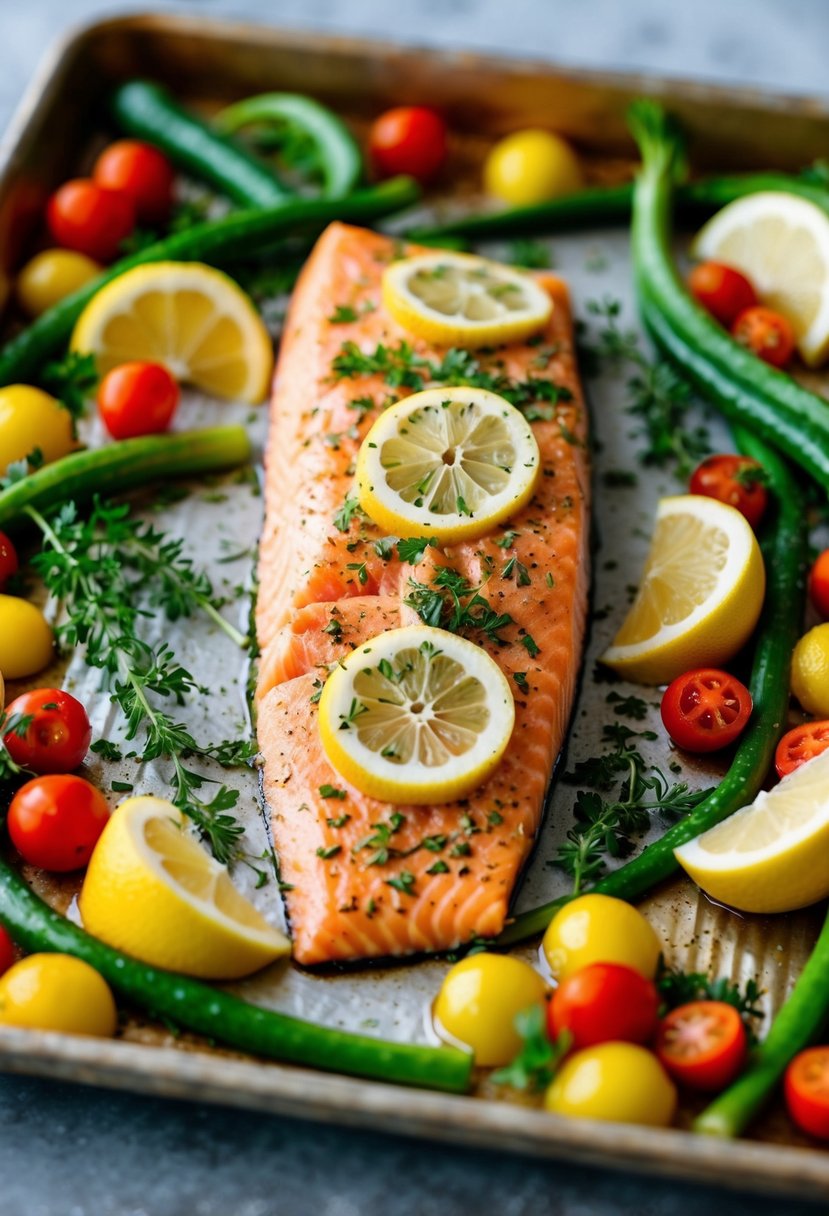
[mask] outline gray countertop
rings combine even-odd
[[[279,1119],[16,1078],[0,1078],[0,1216],[374,1216],[458,1216],[483,1210],[505,1216],[702,1216],[715,1209],[719,1216],[804,1216],[819,1209],[811,1205],[734,1195],[705,1188],[430,1145]],[[699,0],[684,6],[653,0],[411,0],[231,0],[115,6],[95,0],[0,0],[0,120],[5,124],[43,50],[68,25],[129,9],[197,11],[209,16],[234,15],[296,28],[307,27],[439,45],[495,49],[599,67],[637,68],[803,92],[826,92],[826,51],[829,46],[829,6],[820,0]]]

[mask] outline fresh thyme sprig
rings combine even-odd
[[[222,618],[205,575],[196,572],[177,541],[130,517],[125,506],[95,499],[89,518],[81,519],[73,502],[66,503],[49,520],[32,506],[26,510],[43,535],[45,545],[32,561],[49,591],[64,608],[64,619],[55,632],[61,644],[86,646],[86,663],[101,670],[109,691],[124,715],[127,740],[143,734],[140,758],[145,762],[167,757],[174,765],[171,780],[173,800],[194,823],[217,859],[227,864],[244,858],[240,843],[244,829],[229,812],[238,802],[239,793],[222,785],[208,802],[196,794],[211,779],[185,766],[184,760],[191,755],[214,759],[223,766],[243,763],[252,754],[248,743],[198,744],[190,731],[154,702],[159,697],[181,705],[198,686],[192,674],[180,664],[164,640],[152,647],[138,636],[137,625],[155,606],[171,620],[203,610],[237,643],[244,646],[248,640]]]
[[[600,301],[588,301],[587,312],[605,324],[598,334],[597,345],[587,348],[587,354],[595,361],[607,360],[616,365],[624,365],[633,370],[627,384],[629,399],[627,410],[642,424],[637,434],[644,439],[646,445],[641,456],[643,464],[663,467],[674,462],[678,477],[686,477],[701,457],[710,451],[710,440],[705,428],[686,429],[686,418],[693,402],[690,387],[664,360],[651,360],[639,349],[637,332],[623,329],[620,323],[621,305],[618,300],[607,297]]]
[[[556,864],[573,878],[573,893],[578,894],[585,884],[605,873],[608,858],[626,857],[634,847],[635,838],[646,832],[652,815],[659,812],[680,816],[687,814],[709,794],[710,790],[690,790],[686,782],[670,783],[659,768],[646,762],[634,740],[656,738],[651,731],[637,732],[619,722],[604,726],[602,740],[612,745],[610,751],[580,763],[566,780],[589,787],[577,793],[573,810],[576,821],[556,854]],[[604,799],[598,791],[609,791],[621,774],[623,779],[614,796]]]

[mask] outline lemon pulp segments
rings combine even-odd
[[[130,798],[118,807],[107,824],[93,854],[80,897],[80,908],[86,929],[102,940],[150,964],[205,978],[237,978],[258,969],[291,950],[287,939],[270,925],[234,887],[225,867],[211,858],[189,834],[181,811],[166,800],[149,796]]]
[[[132,360],[145,360],[163,363],[177,379],[186,381],[216,396],[253,403],[261,401],[267,392],[273,364],[272,342],[250,298],[227,275],[200,263],[161,262],[133,268],[104,286],[92,299],[78,320],[71,341],[72,350],[93,353],[102,374],[121,363]]]
[[[675,851],[675,857],[697,884],[713,898],[747,912],[776,913],[806,906],[829,895],[829,752],[823,752],[784,777],[772,790],[761,792],[754,801],[720,824]]]
[[[357,649],[334,668],[325,685],[319,704],[319,727],[322,746],[331,764],[343,777],[363,793],[392,802],[422,804],[451,801],[479,785],[499,763],[511,735],[514,719],[514,699],[502,671],[483,649],[451,633],[421,624],[387,631]]]
[[[737,509],[705,496],[683,495],[661,500],[658,508],[655,529],[638,593],[611,647],[602,655],[602,661],[629,679],[645,683],[666,683],[693,666],[722,664],[732,657],[749,638],[759,617],[766,585],[762,555],[751,527]]]
[[[805,361],[813,366],[820,364],[829,352],[829,218],[822,209],[808,200],[782,192],[759,192],[731,202],[708,221],[696,237],[692,251],[696,257],[715,259],[740,270],[749,277],[764,303],[785,315],[794,327],[800,352]]]
[[[404,399],[381,414],[365,438],[358,455],[356,475],[360,506],[380,527],[404,537],[427,535],[448,542],[476,538],[519,510],[531,498],[541,464],[538,447],[530,426],[520,411],[495,393],[475,388],[428,389]]]
[[[551,297],[530,275],[477,256],[440,251],[397,260],[384,271],[382,289],[384,307],[401,326],[425,340],[439,344],[472,347],[521,341],[541,329],[548,321],[553,307]]]

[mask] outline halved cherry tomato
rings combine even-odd
[[[684,673],[668,685],[661,702],[661,716],[666,729],[676,745],[691,752],[702,753],[716,751],[729,745],[736,740],[749,720],[753,706],[750,692],[741,682],[726,672],[716,669],[697,669]]]
[[[658,1025],[655,1043],[656,1054],[669,1074],[688,1087],[705,1091],[719,1091],[729,1084],[742,1067],[747,1051],[747,1035],[740,1015],[734,1007],[722,1001],[695,1001],[675,1008],[662,1019]]]
[[[820,720],[807,722],[790,730],[780,739],[775,752],[775,766],[778,776],[782,778],[829,748],[829,720]]]
[[[4,743],[13,760],[18,764],[39,774],[68,772],[76,768],[83,762],[91,741],[92,731],[88,716],[82,704],[67,692],[52,688],[43,688],[24,693],[5,707],[8,715],[17,713],[32,717],[32,721],[23,737],[13,732],[5,736]]]
[[[8,581],[18,571],[19,563],[15,547],[7,535],[0,530],[0,591],[2,591]]]
[[[133,201],[129,195],[119,190],[106,189],[90,179],[74,179],[61,186],[51,197],[47,205],[46,218],[53,237],[61,246],[78,251],[97,261],[110,261],[117,255],[121,243],[133,230],[135,223],[135,211]]]
[[[101,416],[110,434],[117,440],[158,433],[167,429],[174,415],[180,395],[177,381],[162,364],[135,361],[123,364],[111,370],[103,379],[98,389],[98,405]]]
[[[784,1081],[784,1094],[789,1115],[799,1128],[808,1134],[821,1139],[829,1139],[829,1046],[816,1046],[800,1052],[791,1062],[786,1071]]]
[[[820,554],[813,564],[810,572],[808,585],[810,597],[815,608],[824,620],[829,619],[829,548]]]
[[[758,298],[750,281],[739,271],[727,265],[712,261],[697,264],[692,270],[688,279],[688,285],[692,294],[705,309],[726,327],[730,327],[742,311],[758,304]]]
[[[424,184],[432,180],[443,164],[447,153],[447,129],[443,118],[430,108],[418,106],[395,107],[380,115],[372,126],[369,138],[370,156],[378,176],[389,177],[399,174],[408,174]]]
[[[760,464],[751,458],[734,454],[716,454],[704,459],[691,475],[689,487],[691,493],[711,497],[734,507],[741,512],[755,530],[759,524],[767,508],[768,496],[765,486],[766,476]]]
[[[138,140],[124,139],[113,143],[100,154],[93,168],[93,179],[99,185],[108,189],[123,191],[132,198],[138,220],[151,224],[163,222],[169,214],[173,200],[174,170],[168,158],[156,147]]]
[[[786,366],[794,353],[795,343],[794,331],[788,319],[775,311],[761,306],[752,306],[741,312],[734,322],[731,331],[734,338],[749,349],[762,360],[777,368],[782,368]]]
[[[15,955],[12,941],[6,930],[0,925],[0,975],[3,975],[12,966],[15,961]]]
[[[657,1019],[659,999],[655,985],[634,968],[612,963],[594,963],[583,968],[563,980],[556,989],[548,1006],[548,1028],[550,1036],[554,1041],[564,1030],[572,1036],[572,1047],[578,1049],[609,1041],[625,1041],[644,1044],[651,1038]]]
[[[12,842],[26,862],[50,871],[65,872],[80,869],[87,865],[97,842],[109,818],[109,809],[106,799],[93,785],[79,777],[70,775],[47,775],[30,780],[18,790],[9,807],[7,825]]]

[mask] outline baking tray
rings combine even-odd
[[[616,180],[631,173],[634,155],[623,124],[628,101],[645,93],[664,98],[686,123],[696,167],[800,167],[829,148],[829,106],[823,102],[649,77],[561,70],[550,64],[427,50],[199,19],[148,15],[115,19],[83,28],[50,50],[0,145],[0,267],[7,281],[20,262],[48,191],[87,164],[101,138],[107,90],[119,80],[143,74],[166,82],[184,101],[204,108],[271,88],[309,92],[335,107],[360,129],[381,107],[425,98],[445,111],[455,136],[453,181],[436,210],[445,213],[472,201],[481,155],[494,136],[522,125],[552,125],[579,144],[592,180]],[[245,1059],[129,1016],[115,1042],[0,1030],[0,1065],[2,1069],[484,1146],[800,1196],[829,1193],[829,1158],[796,1137],[779,1110],[754,1127],[753,1139],[726,1144],[686,1133],[556,1119],[528,1105],[495,1100],[485,1083],[474,1097],[451,1097]],[[767,1016],[783,1002],[814,940],[816,920],[812,912],[776,919],[741,917],[710,904],[688,883],[677,879],[644,903],[675,964],[739,978],[760,976]],[[246,997],[308,1018],[409,1041],[427,1036],[425,1013],[447,963],[431,960],[353,972],[313,974],[282,965],[235,987]],[[595,514],[599,534],[592,625],[583,684],[569,743],[570,760],[591,754],[608,711],[604,688],[591,682],[592,664],[617,627],[645,551],[656,498],[678,487],[669,475],[654,473],[614,498],[597,476]],[[252,554],[224,562],[231,549],[254,545],[262,506],[251,485],[229,478],[208,489],[203,485],[153,518],[182,533],[217,584],[237,588],[237,614],[245,616]],[[626,325],[635,320],[624,230],[597,231],[551,241],[556,266],[571,285],[578,315],[589,299],[620,298]],[[624,377],[608,367],[590,385],[599,474],[606,467],[635,467],[634,421],[624,412]],[[558,787],[517,907],[529,906],[564,889],[567,880],[549,864],[571,820],[572,788]],[[201,624],[192,623],[174,637],[183,661],[216,688],[239,659]],[[77,658],[58,677],[91,705],[97,733],[118,733],[110,706]],[[268,844],[253,774],[247,774],[240,803],[251,853]],[[247,419],[249,412],[186,395],[180,425]],[[193,729],[203,728],[209,712],[224,719],[230,735],[245,715],[242,694],[233,690],[194,710]],[[54,905],[73,916],[74,883],[32,876],[38,889]],[[92,777],[128,776],[142,791],[163,787],[164,774],[150,766],[126,773],[97,764]],[[277,924],[281,913],[272,883],[257,892],[251,874],[239,873],[250,895]],[[716,781],[717,769],[691,765],[685,774],[695,786]],[[252,425],[253,442],[261,448],[267,422],[263,410]],[[714,444],[728,440],[716,420],[708,420]],[[668,761],[664,742],[654,745],[654,759]],[[93,424],[84,438],[98,440]]]

